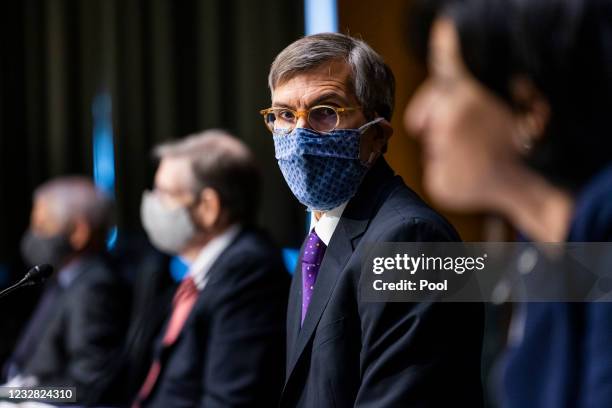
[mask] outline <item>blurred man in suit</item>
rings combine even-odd
[[[160,161],[155,177],[154,192],[144,192],[142,204],[142,222],[153,244],[167,253],[178,254],[190,263],[188,275],[182,281],[175,295],[171,314],[159,337],[155,359],[137,396],[134,406],[161,407],[271,407],[277,405],[283,377],[285,316],[289,277],[283,267],[279,252],[262,233],[252,227],[259,197],[259,172],[251,153],[243,143],[226,133],[213,130],[158,147],[155,152]]]
[[[22,253],[26,262],[30,264],[51,263],[58,271],[47,284],[35,312],[20,338],[9,364],[9,376],[11,385],[48,386],[75,386],[77,401],[86,405],[112,402],[112,395],[103,392],[107,377],[112,374],[117,362],[115,358],[121,346],[126,327],[126,289],[121,280],[109,265],[105,255],[107,233],[111,223],[112,201],[95,187],[89,179],[82,177],[64,177],[45,183],[34,192],[30,226],[22,241]]]
[[[290,45],[277,56],[271,67],[269,82],[272,95],[272,107],[261,112],[273,136],[279,166],[292,192],[311,212],[311,231],[304,244],[290,291],[287,322],[287,357],[286,378],[281,400],[282,407],[340,407],[481,406],[480,358],[483,324],[482,304],[404,303],[367,303],[360,298],[361,259],[369,243],[407,241],[458,241],[459,237],[451,225],[429,207],[395,175],[382,156],[393,130],[389,122],[394,108],[394,76],[379,55],[363,42],[344,35],[327,33],[304,37]]]

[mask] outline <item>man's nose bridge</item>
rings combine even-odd
[[[307,122],[308,116],[308,111],[304,110],[302,110],[296,112],[297,121],[296,122],[296,127],[300,127],[302,128],[309,127],[308,120]]]

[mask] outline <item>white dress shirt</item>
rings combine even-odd
[[[348,202],[345,202],[339,206],[326,212],[317,220],[313,212],[311,212],[310,229],[311,232],[314,227],[316,233],[326,246],[329,246],[330,241],[337,226],[344,210]]]
[[[199,291],[203,290],[209,278],[208,273],[212,266],[221,254],[232,242],[237,236],[241,229],[240,225],[234,224],[227,229],[220,235],[214,238],[209,242],[205,246],[200,252],[195,260],[189,267],[188,275],[192,277],[196,286]]]

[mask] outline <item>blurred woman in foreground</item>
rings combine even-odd
[[[405,125],[423,143],[425,188],[437,204],[460,211],[486,210],[504,215],[527,239],[542,242],[583,241],[612,241],[612,88],[612,3],[604,0],[451,0],[438,3],[429,10],[431,19],[419,48],[426,50],[430,75],[406,108]],[[502,405],[508,407],[612,407],[612,303],[517,303],[512,325],[520,335],[508,343],[503,378]]]

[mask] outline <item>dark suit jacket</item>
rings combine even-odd
[[[503,384],[502,396],[503,406],[509,408],[537,408],[612,407],[612,302],[528,302],[517,306],[524,317],[523,336],[521,342],[507,348],[503,362]],[[568,242],[612,242],[612,164],[591,179],[576,198],[575,208],[568,237]],[[601,267],[610,267],[606,263]]]
[[[30,358],[24,362],[22,369],[23,373],[36,376],[40,381],[42,386],[76,386],[77,401],[83,404],[102,404],[112,400],[112,396],[102,391],[108,377],[113,373],[125,334],[129,307],[126,286],[105,260],[99,255],[79,259],[74,281],[57,296],[50,312],[48,322],[40,335],[40,339]]]
[[[357,406],[377,408],[392,407],[478,407],[482,405],[480,362],[483,326],[482,304],[418,303],[366,303],[360,299],[361,254],[367,243],[410,241],[457,241],[459,237],[452,227],[429,207],[397,177],[382,158],[368,173],[354,198],[348,204],[326,250],[315,285],[312,299],[301,329],[301,270],[297,267],[290,291],[287,321],[287,361],[286,380],[280,406],[316,408]]]
[[[272,407],[277,405],[282,384],[285,350],[284,346],[285,318],[289,281],[289,276],[283,266],[279,251],[274,248],[264,236],[251,230],[243,230],[235,240],[220,256],[209,271],[209,280],[199,296],[176,342],[169,347],[160,347],[158,352],[162,366],[162,370],[152,394],[145,402],[145,406],[165,408],[170,407]]]
[[[120,358],[121,363],[117,366],[114,377],[110,375],[106,392],[113,393],[117,398],[117,405],[129,406],[143,383],[153,361],[155,341],[171,311],[173,296],[177,286],[173,279],[169,270],[170,258],[147,245],[143,251],[141,246],[135,251],[125,247],[115,253],[117,261],[126,276],[133,275],[131,315],[122,356]],[[131,243],[139,241],[132,239]]]

